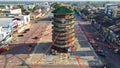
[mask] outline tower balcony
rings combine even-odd
[[[72,30],[67,31],[69,30],[62,31],[54,30],[51,31],[53,32],[57,34],[57,33],[62,34],[64,34],[65,32],[65,34],[74,32],[76,30],[74,29],[70,29]]]
[[[75,39],[73,42],[65,44],[60,44],[56,43],[58,44],[54,43],[53,45],[60,48],[66,48],[74,45],[75,41]]]
[[[55,20],[51,23],[54,25],[55,24],[60,25],[64,25],[62,26],[67,25],[69,25],[74,23],[74,20],[66,20],[65,23],[62,23],[62,21],[59,21]]]
[[[58,36],[56,40],[67,40],[76,36],[75,35],[74,33],[72,34],[70,34],[68,38],[67,36],[62,37]],[[51,38],[54,39],[56,37],[54,36]]]
[[[74,25],[67,25],[65,26],[56,25],[52,26],[60,29],[65,28],[71,29],[69,28],[74,28]]]
[[[58,39],[54,42],[60,43],[64,43],[71,42],[76,39],[73,37],[71,39],[67,39],[59,40]]]
[[[59,29],[61,28],[52,27],[53,30],[58,31],[69,31],[74,29],[74,27],[68,28],[63,28]]]
[[[64,42],[60,41],[62,42],[58,41],[54,42],[54,43],[59,45],[63,45],[72,44],[70,43],[75,42],[75,40],[70,40],[72,41],[66,41]]]
[[[69,34],[74,34],[74,29],[73,31],[69,31],[67,35],[67,33],[60,33],[59,35],[60,37],[67,36]],[[52,33],[53,36],[57,35],[58,31],[57,33],[53,31],[52,30],[53,34]]]

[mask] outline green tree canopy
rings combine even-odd
[[[54,3],[50,6],[55,9],[56,9],[63,6],[62,5],[61,3]]]
[[[33,9],[28,7],[27,7],[30,12],[34,10]]]
[[[24,8],[23,5],[18,5],[19,9],[20,7],[23,12]]]
[[[36,5],[33,9],[33,11],[37,9],[38,7],[38,5]]]

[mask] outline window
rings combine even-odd
[[[4,13],[10,13],[10,11],[4,11]]]
[[[26,19],[27,23],[28,21],[28,16]]]

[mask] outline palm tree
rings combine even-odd
[[[31,10],[33,11],[37,9],[38,7],[38,5],[37,5]]]

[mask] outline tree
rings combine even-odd
[[[88,9],[91,7],[89,5],[85,5],[85,8]]]
[[[36,5],[33,9],[32,11],[36,10],[38,7],[38,5]]]
[[[28,7],[27,7],[29,11],[33,11],[33,9]]]
[[[7,5],[8,8],[10,8],[10,5]]]
[[[56,9],[63,6],[62,5],[61,3],[54,3],[50,6],[55,9]]]
[[[18,5],[19,9],[20,7],[23,12],[24,10],[24,9],[23,5]]]
[[[99,5],[97,4],[93,5],[96,7],[99,7]]]

